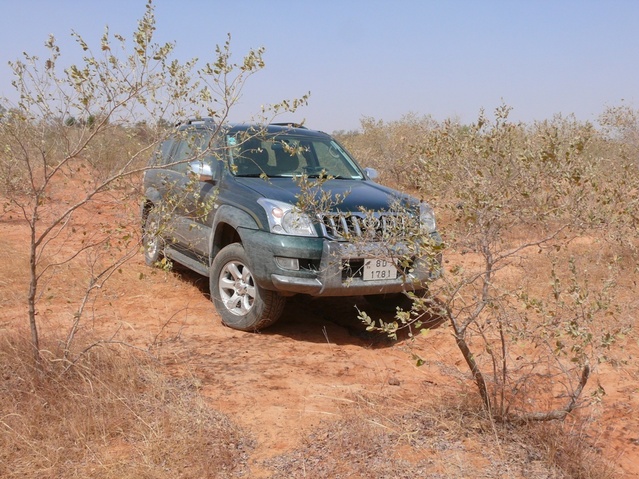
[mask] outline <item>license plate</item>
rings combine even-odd
[[[395,261],[391,259],[367,259],[364,261],[363,274],[363,280],[367,281],[382,280],[392,280],[397,278],[397,269]]]

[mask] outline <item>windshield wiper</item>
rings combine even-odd
[[[313,174],[311,175],[307,175],[308,178],[318,178],[331,179],[344,180],[361,179],[358,177],[359,178],[354,178],[351,176],[335,175],[317,174]]]
[[[357,177],[347,176],[338,175],[336,176],[332,176],[331,178],[333,179],[346,180],[361,179],[361,177]]]

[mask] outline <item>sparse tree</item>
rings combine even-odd
[[[615,301],[623,275],[638,273],[629,266],[636,262],[636,236],[631,235],[635,214],[626,207],[637,199],[632,187],[639,179],[638,171],[631,171],[623,157],[600,156],[606,142],[591,125],[560,117],[530,127],[508,121],[509,106],[498,107],[492,121],[481,113],[476,123],[465,127],[449,121],[421,128],[422,136],[414,144],[401,146],[404,151],[412,147],[416,176],[409,181],[418,184],[423,195],[440,207],[440,224],[449,248],[444,252],[448,266],[441,280],[431,286],[431,296],[413,299],[413,307],[399,312],[394,322],[376,321],[364,311],[361,316],[371,330],[381,330],[394,336],[401,328],[413,332],[427,328],[434,316],[448,323],[488,414],[498,421],[560,420],[580,405],[586,384],[595,365],[614,355],[609,348],[632,326],[629,318]],[[573,245],[584,236],[592,241],[614,241],[608,253],[585,254]],[[540,411],[531,406],[542,397],[565,398],[547,402]],[[595,260],[606,274],[596,277],[587,265]]]
[[[72,34],[84,55],[81,63],[63,67],[61,51],[53,35],[45,42],[50,56],[43,60],[25,53],[23,59],[11,63],[18,104],[3,107],[0,124],[0,137],[3,149],[0,159],[0,176],[5,214],[18,214],[28,226],[29,283],[27,287],[28,320],[35,359],[40,357],[39,306],[48,287],[53,287],[56,269],[85,264],[76,279],[85,282],[73,313],[65,344],[67,353],[91,298],[128,258],[139,251],[138,221],[136,217],[137,181],[155,144],[168,134],[166,126],[187,117],[209,116],[218,124],[225,122],[230,111],[241,97],[243,86],[250,77],[264,67],[263,49],[250,50],[239,63],[233,61],[229,36],[224,44],[216,47],[212,60],[200,67],[197,58],[182,62],[172,57],[174,43],[158,44],[154,40],[156,25],[153,6],[150,1],[130,40],[105,30],[97,48],[90,46],[77,32]],[[304,97],[263,108],[259,118],[269,118],[283,111],[292,111],[307,101]],[[102,224],[94,213],[97,205],[121,208],[117,224]],[[67,239],[82,236],[80,249],[66,248]],[[61,285],[58,294],[71,294],[71,285]],[[143,123],[144,135],[138,134]]]

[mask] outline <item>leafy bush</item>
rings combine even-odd
[[[633,140],[633,115],[627,110],[610,109],[603,117],[607,125],[623,125],[618,132],[565,116],[529,125],[509,121],[510,106],[502,105],[496,109],[492,120],[482,111],[475,123],[468,125],[409,117],[388,125],[368,119],[362,121],[362,133],[343,135],[342,140],[365,165],[371,151],[374,165],[384,164],[382,171],[405,171],[410,174],[386,176],[404,189],[415,191],[437,207],[448,249],[445,253],[448,269],[442,279],[431,287],[431,298],[415,298],[412,310],[398,313],[395,323],[374,322],[365,312],[361,316],[368,325],[393,334],[400,328],[421,329],[425,315],[446,317],[490,416],[499,420],[516,421],[562,419],[576,407],[592,370],[600,362],[615,357],[614,346],[633,326],[628,303],[624,301],[637,278],[639,169],[627,142]],[[554,392],[565,400],[544,402],[547,412],[534,411],[535,399],[547,399]]]

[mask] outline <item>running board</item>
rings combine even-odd
[[[207,267],[203,264],[193,258],[170,247],[167,247],[164,253],[164,255],[175,261],[204,276],[209,276],[209,272]]]

